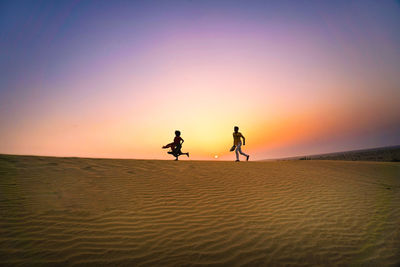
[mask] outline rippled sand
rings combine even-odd
[[[0,265],[65,264],[94,264],[159,266],[174,265],[239,265],[258,266],[281,265],[346,265],[395,266],[400,264],[400,163],[309,161],[254,162],[224,162],[125,160],[0,156]]]

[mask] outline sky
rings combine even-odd
[[[234,160],[234,153],[228,151],[233,143],[233,126],[238,126],[247,140],[243,150],[255,160],[315,154],[400,144],[400,1],[154,1],[8,1],[0,0],[0,153],[36,155],[150,159],[171,159],[161,147],[174,139],[174,130],[181,130],[184,141],[183,152],[190,151],[192,160]]]

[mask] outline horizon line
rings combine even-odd
[[[379,149],[400,148],[400,144],[396,145],[384,146],[381,147],[365,148],[351,150],[330,152],[315,154],[310,154],[304,155],[304,154],[286,157],[272,158],[262,159],[258,160],[254,160],[253,162],[262,161],[287,160],[293,159],[294,160],[299,157],[304,157],[321,156],[334,154],[339,153],[358,152]],[[70,158],[93,159],[98,159],[131,160],[146,160],[169,161],[175,161],[168,159],[144,158],[129,158],[107,157],[96,157],[74,156],[56,156],[48,155],[20,154],[16,154],[0,153],[0,156],[17,156],[36,157],[59,158]],[[224,162],[229,162],[232,160],[222,160],[218,159],[212,160],[204,160],[196,159],[194,160],[188,160],[191,161],[206,161],[219,162],[217,161]],[[186,160],[180,160],[183,161],[188,161],[186,158]]]

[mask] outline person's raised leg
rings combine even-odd
[[[169,143],[171,144],[168,144],[162,147],[164,149],[172,147],[173,143]]]
[[[238,149],[240,154],[246,157],[246,161],[248,161],[249,157],[249,155],[243,152],[242,153],[241,147],[240,145]]]

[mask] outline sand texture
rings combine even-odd
[[[395,266],[400,264],[400,164],[394,162],[293,161],[259,162],[234,162],[123,160],[37,157],[0,155],[0,265],[23,265],[28,266],[46,264],[149,266],[198,266],[202,265],[253,266],[303,266],[318,265]]]

